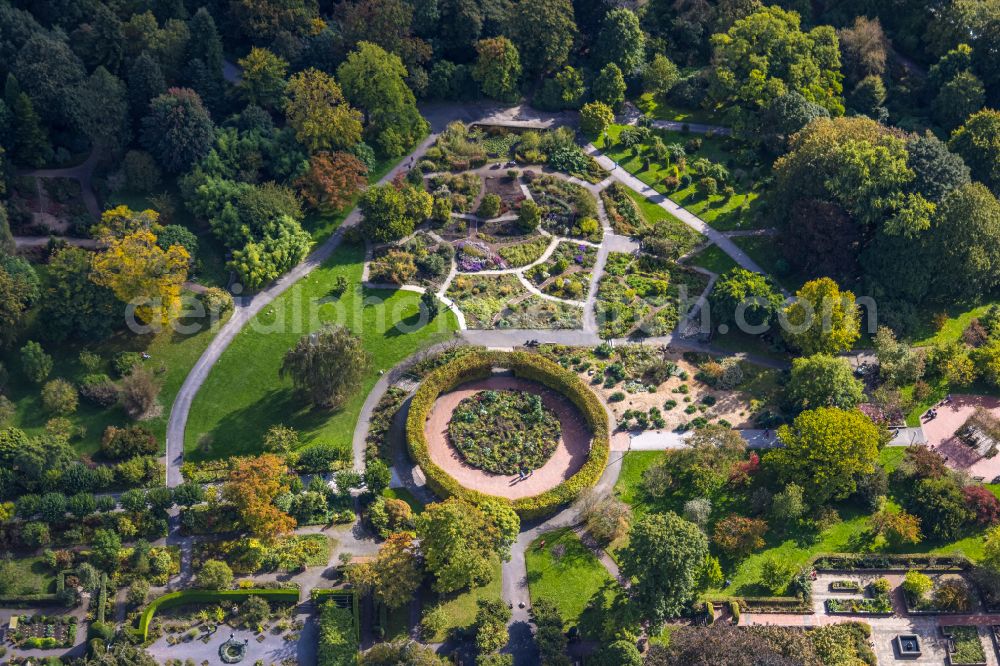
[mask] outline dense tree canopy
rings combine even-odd
[[[868,417],[856,410],[845,410],[832,407],[823,407],[802,412],[791,425],[784,425],[778,431],[778,437],[784,446],[769,453],[766,459],[783,479],[803,487],[810,502],[818,506],[832,499],[841,499],[855,491],[857,476],[871,473],[875,466],[882,441],[880,431]]]

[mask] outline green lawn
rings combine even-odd
[[[725,138],[696,136],[680,132],[653,130],[666,143],[677,143],[684,144],[693,138],[699,138],[702,142],[701,148],[687,155],[687,166],[684,172],[697,179],[691,168],[691,163],[700,156],[730,167],[730,183],[735,189],[735,194],[728,199],[721,193],[706,198],[696,191],[695,183],[673,191],[667,191],[662,184],[663,177],[675,174],[675,167],[667,164],[651,163],[649,169],[645,169],[644,158],[635,156],[633,150],[618,143],[617,138],[625,126],[612,124],[607,130],[610,145],[606,145],[603,135],[596,138],[594,144],[619,165],[648,185],[700,217],[714,228],[725,230],[754,228],[756,221],[755,209],[759,194],[750,187],[750,175],[744,174],[741,180],[736,178],[737,166],[729,166],[733,161],[733,156],[724,147]]]
[[[411,292],[361,289],[360,282],[364,253],[362,247],[341,245],[329,260],[285,292],[242,329],[211,371],[194,402],[186,428],[185,459],[200,460],[259,452],[263,435],[271,425],[281,423],[299,430],[303,445],[321,442],[349,449],[360,408],[382,370],[388,370],[409,355],[433,343],[449,339],[458,325],[453,314],[444,308],[435,320],[407,333],[419,318],[419,294]],[[345,325],[361,336],[374,361],[359,390],[337,411],[312,409],[293,392],[290,379],[280,379],[278,373],[284,353],[302,336],[329,323]],[[338,276],[346,277],[350,286],[340,298],[332,293]]]
[[[658,223],[665,222],[663,226],[667,231],[667,236],[673,241],[676,248],[676,256],[684,255],[704,240],[701,234],[694,230],[662,207],[630,189],[625,188],[628,195],[636,204],[642,216],[650,227]]]
[[[408,490],[404,488],[387,488],[383,490],[382,495],[387,498],[402,500],[409,505],[414,514],[422,513],[424,508],[424,504]]]
[[[643,473],[650,467],[663,457],[664,453],[660,451],[630,451],[625,454],[622,464],[622,468],[614,488],[615,495],[631,506],[635,518],[639,518],[651,509],[645,494],[640,487]]]
[[[111,375],[111,359],[121,351],[144,351],[151,357],[144,361],[161,382],[159,414],[143,423],[156,434],[162,449],[165,441],[166,422],[174,399],[188,373],[216,333],[218,326],[209,327],[205,321],[193,322],[182,320],[182,324],[195,324],[196,331],[184,334],[170,330],[139,336],[126,331],[116,333],[97,344],[63,343],[59,345],[46,344],[38,329],[45,323],[36,321],[22,340],[40,339],[46,352],[53,356],[54,366],[49,378],[64,378],[77,383],[88,372],[79,364],[79,352],[84,349],[100,354],[105,362],[104,371]],[[29,434],[41,434],[49,417],[41,407],[40,387],[31,383],[20,372],[19,345],[3,354],[0,360],[11,374],[6,393],[16,406],[16,413],[11,425],[22,429]],[[83,429],[83,435],[71,441],[80,454],[90,455],[98,451],[102,434],[108,425],[120,426],[132,422],[120,408],[101,409],[81,399],[77,412],[70,417],[76,426]]]
[[[465,591],[452,595],[446,595],[437,601],[436,605],[441,608],[448,619],[446,626],[434,636],[426,641],[431,643],[444,641],[452,630],[469,628],[473,625],[478,607],[477,603],[479,599],[490,600],[501,600],[502,572],[502,566],[498,559],[491,583],[484,586]],[[425,604],[425,610],[430,607],[434,604]]]
[[[16,574],[14,586],[9,593],[13,595],[44,594],[54,593],[56,591],[55,576],[42,557],[30,557],[10,560]]]
[[[594,596],[607,585],[614,582],[606,569],[569,527],[544,533],[530,545],[525,554],[528,576],[529,589],[533,605],[543,598],[551,601],[559,611],[567,627],[578,624],[582,615]]]
[[[992,302],[969,309],[964,309],[960,305],[943,312],[949,317],[941,328],[934,331],[930,321],[915,333],[912,346],[930,346],[957,341],[973,319],[983,316],[991,306]]]
[[[701,250],[683,262],[690,265],[700,267],[715,273],[721,275],[738,266],[736,262],[727,254],[716,245],[712,244]]]
[[[722,120],[717,114],[710,110],[700,109],[689,109],[671,105],[663,100],[658,98],[651,93],[643,93],[637,101],[637,105],[644,114],[652,119],[703,124],[721,124]]]

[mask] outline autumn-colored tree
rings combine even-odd
[[[119,300],[136,305],[136,316],[145,323],[167,323],[178,315],[181,304],[180,292],[187,275],[190,257],[187,251],[181,246],[172,246],[165,250],[158,245],[156,236],[149,230],[139,230],[120,238],[110,238],[105,251],[96,253],[92,260],[92,279],[96,284],[110,288]]]
[[[296,185],[302,197],[308,205],[325,213],[333,213],[343,209],[349,204],[356,193],[367,184],[367,168],[356,156],[343,152],[330,153],[325,151],[314,154],[310,159],[308,170],[297,180]]]
[[[917,544],[922,540],[921,523],[920,518],[902,510],[894,511],[883,509],[872,516],[870,526],[873,534],[884,536],[888,544],[894,547]]]
[[[104,243],[109,243],[115,239],[121,239],[128,235],[141,230],[149,231],[158,236],[163,228],[159,221],[159,213],[154,210],[133,211],[127,205],[120,205],[102,213],[100,222],[92,228],[91,232],[94,237]]]
[[[849,291],[841,291],[837,283],[828,278],[821,278],[806,283],[796,294],[795,299],[785,308],[782,332],[787,341],[807,355],[819,353],[834,354],[849,349],[860,335],[860,317],[854,294]]]
[[[347,573],[347,579],[363,594],[371,593],[380,602],[391,608],[397,608],[409,603],[422,583],[423,574],[412,533],[398,532],[389,536],[373,560],[351,568]]]
[[[984,526],[992,526],[1000,522],[1000,500],[983,485],[970,485],[961,488],[968,507],[975,513],[977,524]]]
[[[755,550],[762,548],[765,543],[763,537],[768,528],[767,521],[732,514],[717,523],[714,530],[713,540],[721,550],[734,557],[745,557]]]
[[[270,109],[278,106],[285,86],[285,77],[289,63],[279,56],[264,48],[252,47],[248,55],[237,62],[243,70],[240,82],[240,88],[247,101],[253,104]]]
[[[246,528],[253,534],[265,539],[272,539],[281,534],[289,532],[296,526],[296,521],[273,504],[273,500],[279,495],[290,490],[285,480],[286,466],[283,460],[275,455],[266,454],[258,457],[241,459],[230,473],[229,478],[223,489],[223,497],[234,504]]]
[[[331,76],[314,68],[309,68],[292,76],[285,89],[286,96],[285,111],[289,125],[294,128],[298,140],[311,152],[351,147],[361,139],[362,114],[348,104],[340,87]]]

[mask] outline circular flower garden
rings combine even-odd
[[[551,458],[558,445],[561,434],[560,422],[555,413],[544,405],[540,396],[532,392],[511,390],[485,390],[462,400],[453,411],[448,427],[448,435],[452,445],[469,465],[496,474],[508,474],[525,473],[540,467]]]
[[[507,500],[524,521],[549,515],[598,480],[607,462],[610,442],[607,412],[597,396],[574,374],[538,354],[477,350],[463,354],[428,374],[411,400],[406,426],[407,446],[411,457],[420,468],[428,488],[441,497],[459,496],[473,502]]]

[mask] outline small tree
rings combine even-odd
[[[800,486],[794,483],[789,483],[784,490],[778,493],[773,497],[771,511],[775,519],[784,524],[790,525],[798,521],[804,513],[806,508],[805,506],[803,490]]]
[[[683,508],[683,517],[704,529],[707,524],[711,514],[712,506],[711,501],[706,498],[695,498],[685,502]]]
[[[53,366],[53,362],[52,357],[45,353],[40,344],[34,341],[28,341],[20,350],[22,372],[31,381],[37,384],[41,384],[49,375]]]
[[[277,424],[269,428],[264,438],[264,447],[265,451],[273,453],[286,453],[294,449],[299,442],[299,436],[298,431],[293,428],[285,426],[282,424]]]
[[[438,314],[440,310],[440,303],[434,292],[427,290],[422,293],[420,298],[421,308],[426,314],[429,320],[433,320]]]
[[[902,585],[903,590],[909,595],[912,600],[917,601],[923,598],[933,587],[933,582],[927,575],[915,570],[909,570],[905,576]]]
[[[541,208],[533,201],[526,198],[521,204],[518,214],[518,220],[519,228],[525,233],[530,233],[537,229],[541,220]]]
[[[481,599],[477,601],[478,607],[475,620],[476,644],[481,653],[495,652],[505,645],[509,639],[507,625],[511,617],[511,611],[505,603],[498,599]]]
[[[271,612],[270,606],[266,599],[260,596],[253,595],[249,597],[239,606],[238,615],[244,625],[252,629],[262,626],[270,618]]]
[[[761,566],[761,583],[775,594],[779,595],[785,591],[795,572],[795,568],[789,561],[773,556],[765,558]]]
[[[137,578],[130,585],[127,592],[127,601],[131,606],[136,607],[140,606],[144,604],[149,593],[150,587],[149,583],[145,579]]]
[[[50,413],[60,415],[67,415],[75,412],[78,405],[78,394],[76,388],[68,381],[61,379],[55,379],[46,383],[41,393],[43,408]]]
[[[161,386],[149,370],[141,366],[137,366],[119,382],[119,398],[121,406],[132,419],[139,419],[151,412],[156,404]]]
[[[391,478],[391,472],[386,464],[378,459],[373,459],[367,464],[364,475],[365,483],[369,491],[375,495],[380,495],[384,489],[388,488]]]
[[[501,200],[498,194],[488,193],[483,198],[478,209],[477,214],[480,218],[487,219],[495,218],[499,215],[501,208]]]
[[[208,560],[203,565],[196,577],[195,583],[198,588],[220,590],[227,589],[232,585],[233,579],[233,573],[228,564],[219,560]]]
[[[358,337],[342,326],[329,325],[319,331],[302,337],[296,346],[286,353],[280,371],[280,377],[291,377],[295,388],[305,395],[309,401],[318,406],[332,408],[340,407],[345,400],[359,388],[361,380],[371,365],[371,357]]]
[[[732,514],[716,523],[714,531],[713,540],[719,548],[729,555],[735,557],[745,557],[755,550],[762,548],[765,543],[763,537],[768,528],[767,521]]]
[[[582,494],[578,502],[579,509],[588,531],[597,541],[603,544],[608,544],[624,536],[629,530],[632,516],[630,507],[619,499],[611,496],[601,496],[595,489],[591,489]]]
[[[614,112],[611,107],[601,101],[596,101],[585,104],[580,111],[580,126],[583,133],[588,136],[593,137],[600,135],[606,128],[614,122]]]

